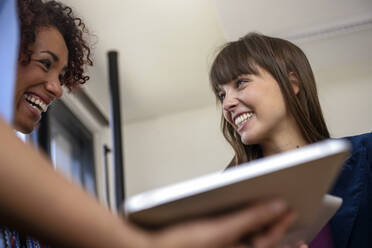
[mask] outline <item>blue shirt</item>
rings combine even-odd
[[[345,138],[352,143],[352,154],[345,164],[337,181],[331,193],[344,199],[341,208],[330,221],[334,242],[336,248],[372,248],[372,132],[364,134]]]
[[[13,119],[14,103],[14,94],[18,54],[19,31],[17,10],[16,9],[16,0],[0,0],[0,71],[0,117],[8,123],[11,124]]]

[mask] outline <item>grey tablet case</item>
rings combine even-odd
[[[322,226],[311,230],[322,209],[328,207],[323,198],[332,185],[349,153],[350,147],[349,143],[344,140],[330,139],[287,152],[256,160],[228,170],[224,172],[217,172],[168,186],[156,189],[130,197],[124,204],[124,210],[127,217],[130,221],[145,228],[156,229],[187,219],[213,215],[227,212],[258,201],[275,197],[280,197],[286,200],[298,214],[298,219],[288,234],[286,240],[291,243],[300,238],[306,241],[320,230]],[[329,220],[339,206],[330,204],[333,206],[326,216]]]

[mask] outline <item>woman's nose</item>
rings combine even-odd
[[[60,98],[62,95],[63,91],[61,83],[59,77],[59,75],[58,75],[50,78],[46,84],[46,88],[48,92],[52,94],[55,98]]]
[[[227,94],[227,92],[223,101],[223,109],[226,111],[231,111],[236,108],[239,102],[239,101],[235,95],[231,93]]]

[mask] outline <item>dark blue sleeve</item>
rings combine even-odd
[[[367,156],[368,163],[369,165],[370,172],[372,175],[372,132],[369,133],[365,135],[367,136],[366,139],[365,144]]]
[[[343,167],[340,175],[331,193],[344,199],[342,205],[330,222],[334,241],[336,248],[372,248],[372,158],[372,133],[369,133],[345,138],[350,141],[352,145],[352,154]]]
[[[363,169],[361,177],[364,183],[363,188],[359,211],[357,212],[357,216],[352,233],[350,243],[352,248],[367,248],[372,247],[372,133],[368,133],[360,136],[360,147],[362,147],[364,152],[364,158]],[[360,159],[363,161],[363,158]]]
[[[341,207],[330,221],[334,242],[336,248],[372,248],[372,158],[372,133],[367,133],[359,135],[345,138],[351,142],[352,148],[352,153],[350,157],[343,166],[341,173],[331,193],[342,198],[343,202]]]

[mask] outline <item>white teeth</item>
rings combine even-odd
[[[44,102],[40,102],[40,106],[42,107],[44,113],[47,109],[47,107],[45,103]]]
[[[32,105],[31,106],[35,109],[37,109],[40,113],[42,112],[46,112],[48,107],[48,105],[40,99],[39,98],[35,98],[35,97],[31,95],[25,94],[24,96],[27,101],[31,102],[36,105],[37,105],[37,107]]]
[[[30,106],[33,107],[35,110],[39,112],[39,114],[41,114],[41,110],[37,107],[32,105]]]
[[[235,119],[235,125],[238,126],[242,124],[244,122],[249,119],[253,116],[253,112],[249,112],[251,113],[245,113],[241,115],[236,118]]]

